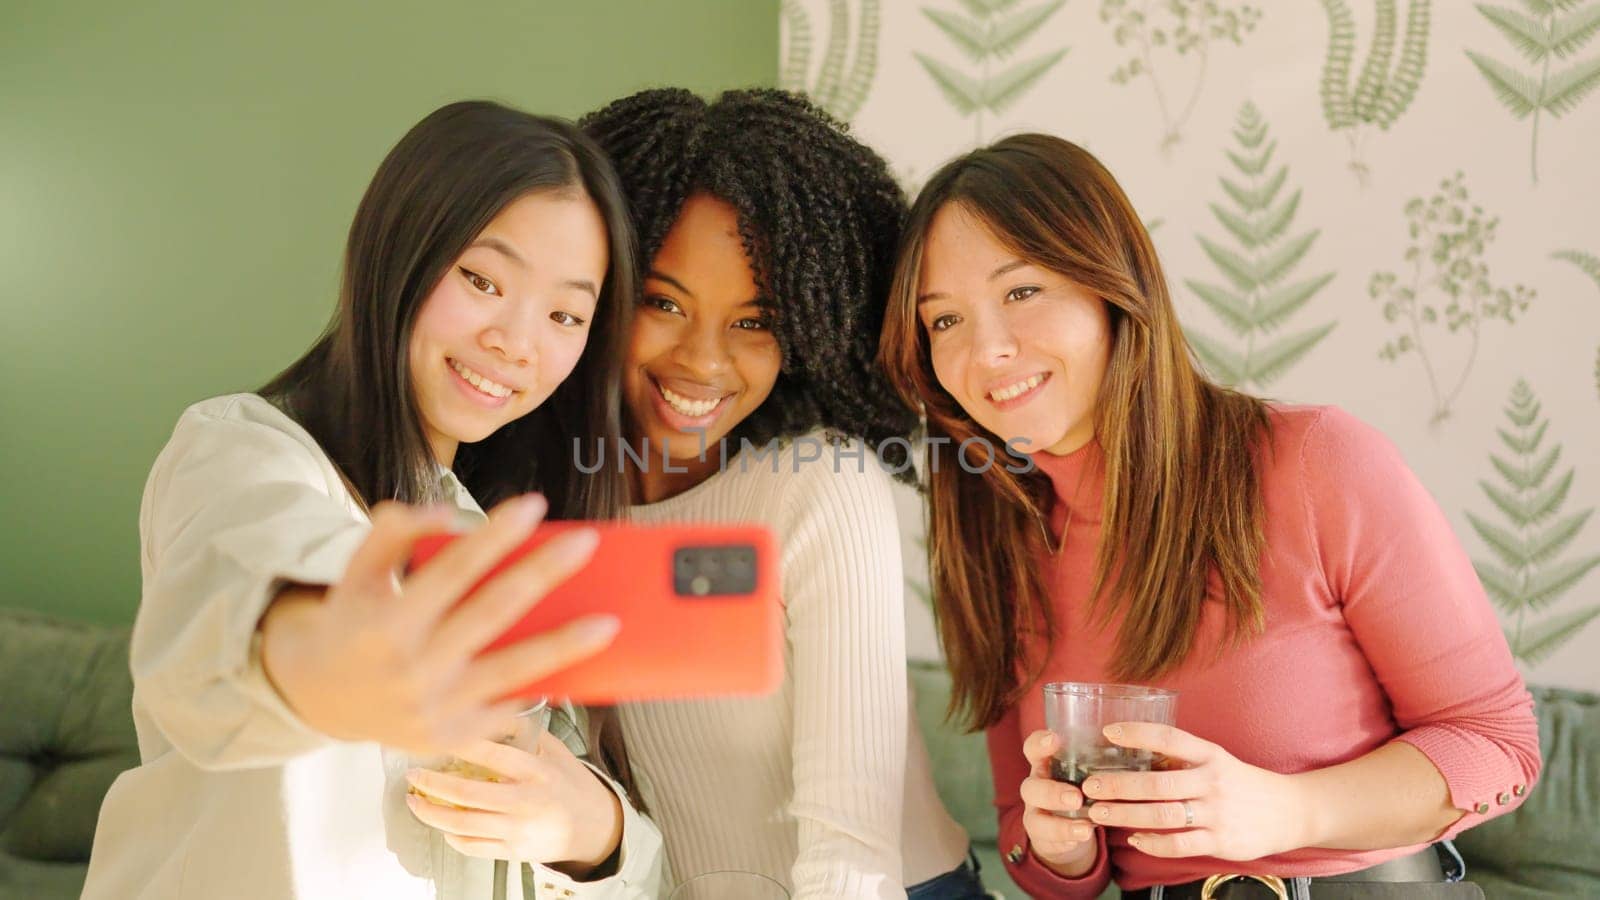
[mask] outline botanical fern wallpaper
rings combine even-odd
[[[948,157],[1019,130],[1051,131],[1088,147],[1116,173],[1152,232],[1197,356],[1216,378],[1275,400],[1338,404],[1384,431],[1398,446],[1452,521],[1531,681],[1600,689],[1600,523],[1590,521],[1600,502],[1600,33],[1600,0],[1294,0],[782,0],[782,85],[809,92],[887,157],[910,192]],[[925,656],[938,652],[927,620],[917,500],[902,496],[913,645]]]
[[[1552,70],[1552,64],[1577,54],[1600,27],[1600,3],[1577,0],[1522,0],[1521,9],[1478,3],[1477,10],[1502,33],[1531,69],[1523,69],[1500,61],[1495,55],[1468,50],[1467,54],[1501,102],[1518,120],[1531,119],[1530,155],[1532,180],[1539,181],[1539,130],[1543,113],[1553,119],[1571,113],[1600,83],[1600,52]]]
[[[1332,321],[1307,328],[1282,330],[1286,322],[1336,276],[1332,271],[1297,280],[1288,279],[1320,235],[1318,230],[1289,234],[1302,194],[1301,190],[1285,191],[1288,166],[1272,164],[1278,146],[1253,103],[1247,102],[1238,115],[1233,137],[1238,147],[1225,150],[1229,170],[1217,179],[1228,202],[1208,204],[1210,211],[1231,238],[1232,248],[1225,242],[1197,235],[1196,240],[1226,282],[1225,286],[1198,279],[1185,279],[1186,287],[1224,321],[1243,345],[1229,346],[1213,338],[1197,322],[1186,323],[1186,335],[1208,370],[1228,383],[1249,389],[1266,387],[1325,338],[1337,323]]]
[[[1362,158],[1362,146],[1375,130],[1387,131],[1410,106],[1426,68],[1430,18],[1429,0],[1408,0],[1403,42],[1396,44],[1399,39],[1397,0],[1375,0],[1369,34],[1364,45],[1364,55],[1357,61],[1355,16],[1347,0],[1322,0],[1328,23],[1327,49],[1319,90],[1323,114],[1330,130],[1344,132],[1350,148],[1350,169],[1365,186],[1368,170]]]

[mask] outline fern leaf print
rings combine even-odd
[[[1490,453],[1490,461],[1499,479],[1478,482],[1494,509],[1495,515],[1466,514],[1472,529],[1491,553],[1474,559],[1474,566],[1487,593],[1508,620],[1505,635],[1515,657],[1530,665],[1539,663],[1568,642],[1600,614],[1600,603],[1557,613],[1551,611],[1573,587],[1600,564],[1600,554],[1569,552],[1595,510],[1591,508],[1575,512],[1565,509],[1576,476],[1571,466],[1559,475],[1554,472],[1563,448],[1558,444],[1545,448],[1550,425],[1529,385],[1521,379],[1513,387],[1505,413],[1507,425],[1496,430],[1505,454]]]
[[[814,45],[813,30],[809,15],[800,0],[781,0],[780,11],[782,39],[779,86],[785,89],[805,93],[816,103],[842,121],[850,121],[861,108],[876,76],[880,18],[879,0],[857,0],[856,33],[851,54],[851,4],[846,0],[829,0],[829,22],[828,43],[817,78],[811,81],[811,67]]]
[[[1596,288],[1600,288],[1600,257],[1594,254],[1572,249],[1553,252],[1552,258],[1570,263],[1590,278],[1594,283]],[[1600,348],[1597,348],[1594,372],[1594,378],[1597,395],[1600,395]]]
[[[1597,288],[1600,288],[1600,256],[1576,250],[1563,250],[1552,253],[1552,258],[1570,263],[1575,266],[1592,280],[1593,280]]]
[[[1222,283],[1190,279],[1185,283],[1234,335],[1231,345],[1192,328],[1185,331],[1202,363],[1222,382],[1238,386],[1264,388],[1288,370],[1333,330],[1335,322],[1284,332],[1286,323],[1335,277],[1331,272],[1297,279],[1290,277],[1318,236],[1317,230],[1288,236],[1301,197],[1298,189],[1283,196],[1288,170],[1286,165],[1273,166],[1276,141],[1270,138],[1268,126],[1253,103],[1247,103],[1238,114],[1234,136],[1238,147],[1224,152],[1235,171],[1220,178],[1229,203],[1211,203],[1211,211],[1231,240],[1226,243],[1197,235],[1197,240],[1222,277]]]
[[[921,11],[956,48],[972,68],[964,68],[922,52],[913,55],[956,113],[974,119],[974,144],[984,143],[986,114],[1000,114],[1035,86],[1068,52],[1062,47],[1029,56],[1024,60],[996,68],[1036,34],[1065,4],[1066,0],[1052,0],[1012,11],[1018,0],[961,0],[962,12],[926,6]]]
[[[1530,164],[1533,183],[1538,183],[1539,136],[1543,113],[1558,118],[1573,110],[1600,85],[1600,55],[1557,67],[1557,61],[1576,55],[1600,28],[1600,2],[1584,4],[1581,0],[1522,0],[1523,10],[1480,3],[1475,8],[1534,70],[1524,71],[1487,54],[1471,50],[1465,52],[1498,99],[1517,120],[1531,118]]]
[[[1356,82],[1350,83],[1356,48],[1355,21],[1347,0],[1321,0],[1329,25],[1329,44],[1322,71],[1321,93],[1324,117],[1331,131],[1344,132],[1350,147],[1350,168],[1361,185],[1366,186],[1371,171],[1363,159],[1364,143],[1373,130],[1387,131],[1411,105],[1425,73],[1431,19],[1430,0],[1409,0],[1403,38],[1399,32],[1397,0],[1376,0],[1373,31]]]

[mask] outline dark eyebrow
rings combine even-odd
[[[659,280],[667,283],[690,299],[698,300],[694,293],[679,281],[671,276],[653,269],[646,274],[646,280]],[[777,305],[775,298],[765,295],[757,295],[741,303],[739,307],[755,306],[764,312],[770,312],[776,309]]]
[[[987,280],[992,281],[1019,268],[1029,265],[1029,261],[1019,258],[999,266],[988,276]],[[947,294],[940,292],[931,292],[920,295],[916,301],[918,305],[928,301],[944,298]]]
[[[676,279],[655,269],[651,269],[646,276],[647,279],[659,280],[665,282],[691,299],[696,299],[694,293]]]
[[[598,300],[598,291],[596,286],[592,281],[585,279],[579,279],[577,280],[568,280],[562,282],[563,286],[581,291],[587,293]]]
[[[526,260],[508,243],[494,236],[483,236],[476,240],[470,247],[483,247],[494,250],[505,256],[518,265],[524,268],[528,268]],[[587,279],[563,280],[562,286],[587,293],[598,300],[598,290],[594,282]]]
[[[988,280],[992,281],[1010,272],[1030,264],[1025,260],[1021,259],[1017,259],[998,267],[988,276]]]
[[[473,242],[469,247],[485,247],[497,251],[522,267],[527,268],[527,262],[510,244],[494,236],[482,236]]]

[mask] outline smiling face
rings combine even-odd
[[[1108,311],[1105,302],[1057,273],[1029,263],[999,241],[988,226],[954,202],[935,213],[926,238],[917,293],[918,318],[929,339],[932,366],[940,384],[980,426],[1024,452],[1069,453],[1094,437],[1096,404],[1112,344]]]
[[[738,231],[738,215],[731,206],[708,195],[697,194],[687,200],[655,256],[644,280],[643,299],[632,324],[623,381],[624,396],[636,436],[647,441],[650,459],[661,460],[663,446],[669,458],[697,467],[695,482],[710,473],[697,458],[705,446],[711,448],[764,402],[773,390],[781,367],[781,351],[760,301],[761,294]],[[718,458],[714,448],[706,452],[712,466]]]
[[[432,454],[442,465],[451,466],[459,443],[480,441],[501,427],[537,408],[573,370],[585,347],[608,262],[607,232],[599,211],[585,193],[569,191],[544,191],[527,195],[507,205],[469,245],[425,299],[414,322],[409,345],[409,365],[412,387]]]

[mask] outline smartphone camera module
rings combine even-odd
[[[678,547],[674,552],[673,565],[674,591],[681,596],[702,597],[745,595],[753,593],[756,586],[755,547],[750,545]]]

